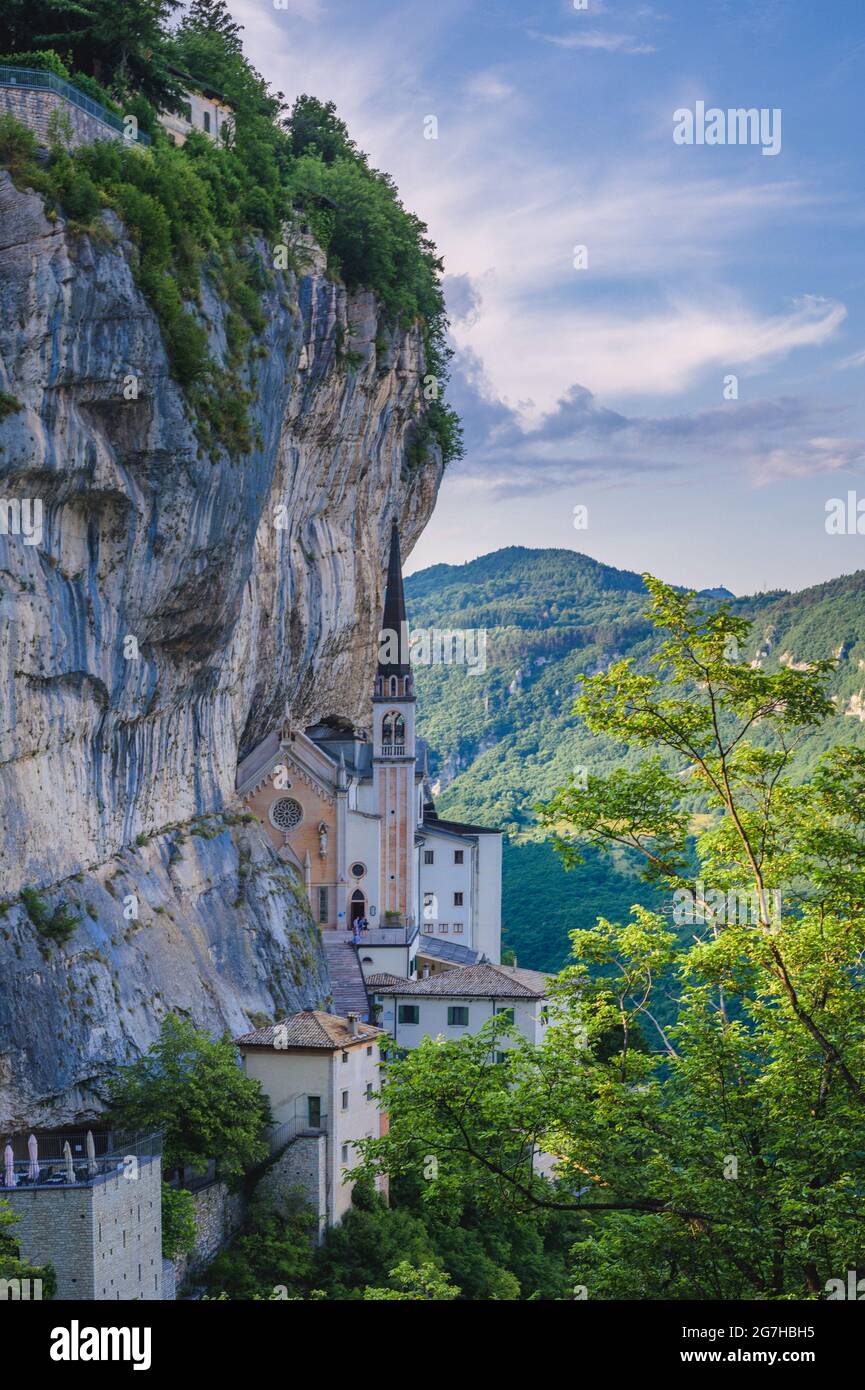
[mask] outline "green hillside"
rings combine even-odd
[[[619,920],[633,902],[652,902],[651,890],[638,879],[593,856],[572,874],[565,873],[549,845],[540,842],[532,807],[582,768],[591,777],[622,761],[619,747],[590,734],[572,711],[579,675],[605,669],[613,660],[631,656],[639,667],[656,648],[657,638],[647,619],[641,576],[607,566],[575,552],[511,547],[459,566],[438,565],[409,577],[406,590],[412,628],[487,629],[486,671],[476,673],[456,664],[416,668],[421,735],[429,742],[433,780],[442,783],[436,800],[443,814],[507,829],[504,870],[503,938],[525,966],[560,969],[568,952],[568,931],[592,924],[599,914]],[[750,647],[740,658],[760,662],[768,669],[827,656],[840,658],[833,684],[840,714],[802,744],[799,757],[804,776],[822,750],[836,742],[865,742],[865,571],[797,593],[776,592],[731,601],[734,609],[753,621]]]

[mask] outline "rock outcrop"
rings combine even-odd
[[[97,1110],[106,1070],[151,1042],[168,1007],[183,1009],[201,1026],[243,1028],[249,1015],[320,1004],[329,994],[323,953],[302,892],[257,829],[232,814],[237,757],[288,713],[300,723],[336,711],[361,718],[373,671],[388,532],[395,514],[408,551],[432,510],[442,469],[438,456],[407,468],[405,443],[417,416],[423,355],[420,332],[388,330],[370,293],[351,295],[329,279],[313,248],[299,271],[278,273],[263,296],[267,327],[248,354],[254,450],[240,459],[201,449],[185,395],[172,378],[157,321],[136,286],[123,226],[106,212],[103,237],[75,234],[0,172],[0,391],[21,407],[0,417],[0,501],[41,506],[41,539],[0,535],[0,1124],[66,1123]],[[49,915],[64,904],[82,920],[64,943],[19,896],[38,888]],[[225,306],[205,281],[199,306],[215,356],[225,350]],[[141,904],[138,922],[123,915],[133,898]],[[14,532],[16,508],[4,511]]]

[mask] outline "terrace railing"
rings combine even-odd
[[[0,65],[0,86],[52,91],[126,138],[126,128],[121,118],[82,92],[69,82],[50,71],[6,65]],[[151,144],[150,136],[140,130],[133,141],[146,146]]]
[[[310,1097],[305,1093],[292,1098],[286,1103],[293,1111],[286,1120],[271,1127],[266,1133],[265,1137],[271,1157],[279,1152],[302,1133],[326,1133],[328,1129],[328,1114],[310,1105]]]
[[[100,1153],[99,1139],[105,1139],[106,1135],[94,1136],[94,1143],[97,1150],[95,1158],[89,1159],[85,1151],[73,1152],[71,1179],[65,1157],[42,1153],[41,1146],[37,1156],[38,1173],[33,1172],[31,1161],[18,1158],[13,1161],[14,1182],[9,1183],[6,1165],[0,1162],[0,1190],[13,1186],[21,1189],[48,1188],[63,1186],[87,1186],[112,1176],[135,1176],[139,1164],[148,1163],[162,1154],[162,1134],[138,1135],[113,1134],[107,1148]],[[54,1140],[64,1140],[72,1136],[53,1135]],[[74,1135],[77,1145],[81,1135]]]

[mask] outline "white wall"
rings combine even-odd
[[[362,970],[365,978],[372,974],[387,973],[408,978],[413,978],[409,973],[409,967],[417,952],[417,939],[409,946],[373,946],[366,944],[361,937],[358,953]]]
[[[222,103],[218,99],[204,96],[200,93],[191,91],[184,94],[190,110],[190,119],[173,113],[161,112],[158,118],[159,122],[168,133],[172,135],[176,144],[184,145],[191,129],[197,130],[214,140],[218,140],[222,134],[224,125],[232,119],[231,108]],[[204,120],[205,112],[209,117],[210,130],[206,132]]]
[[[425,827],[423,831],[424,843],[419,850],[420,861],[419,870],[420,891],[419,920],[423,933],[452,940],[461,945],[476,949],[472,931],[473,909],[473,878],[472,859],[477,850],[473,842],[461,840]],[[428,917],[423,910],[424,894],[435,893],[434,917]],[[423,861],[426,850],[434,853],[434,862],[431,866]],[[463,892],[463,906],[454,906],[454,893]],[[455,864],[455,851],[463,851],[463,865]],[[462,932],[454,932],[454,923],[462,924]],[[439,930],[442,924],[448,924],[447,934]]]
[[[487,834],[478,836],[479,867],[475,941],[474,948],[485,955],[496,965],[501,962],[502,844],[502,836],[498,834]]]
[[[406,1048],[417,1047],[424,1037],[442,1036],[447,1040],[456,1040],[469,1034],[477,1033],[497,1009],[513,1008],[515,1026],[519,1034],[532,1043],[541,1042],[545,1031],[545,1025],[540,1018],[544,1000],[526,999],[505,999],[497,1000],[434,996],[387,996],[377,996],[383,1006],[378,1024],[393,1036],[398,1046]],[[469,1012],[467,1027],[448,1024],[448,1007],[468,1007]],[[419,1010],[419,1024],[410,1024],[398,1021],[397,1010],[400,1005],[416,1006]],[[512,1038],[502,1037],[498,1050],[505,1051],[512,1043]]]
[[[282,1051],[251,1047],[242,1057],[246,1074],[259,1080],[269,1098],[276,1123],[282,1123],[293,1118],[295,1113],[294,1099],[303,1094],[321,1096],[321,1115],[327,1115],[328,1153],[328,1224],[336,1224],[350,1207],[352,1184],[342,1184],[342,1174],[358,1165],[359,1156],[354,1144],[360,1137],[376,1137],[380,1131],[380,1118],[377,1103],[366,1098],[367,1085],[371,1083],[374,1092],[380,1087],[378,1043],[362,1039],[346,1049],[333,1052],[326,1049],[289,1049]],[[348,1109],[342,1109],[342,1093],[348,1090]],[[349,1144],[347,1163],[342,1160],[342,1146]]]
[[[349,811],[347,817],[347,853],[345,859],[348,884],[346,896],[347,912],[346,921],[339,926],[348,926],[350,918],[348,907],[352,893],[357,887],[365,894],[370,925],[377,923],[380,912],[379,902],[380,888],[379,845],[381,818]],[[365,863],[367,870],[365,877],[356,881],[348,871],[354,861]],[[377,910],[375,916],[369,916],[369,909],[374,906]]]

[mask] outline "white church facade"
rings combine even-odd
[[[416,696],[408,654],[407,625],[398,533],[394,523],[391,538],[379,660],[372,693],[369,729],[362,729],[335,715],[303,730],[289,723],[271,733],[238,764],[237,792],[281,854],[302,875],[312,911],[326,938],[349,939],[354,922],[367,922],[357,953],[365,976],[385,971],[410,979],[483,960],[500,962],[502,831],[439,818],[428,791],[426,749],[416,736]]]

